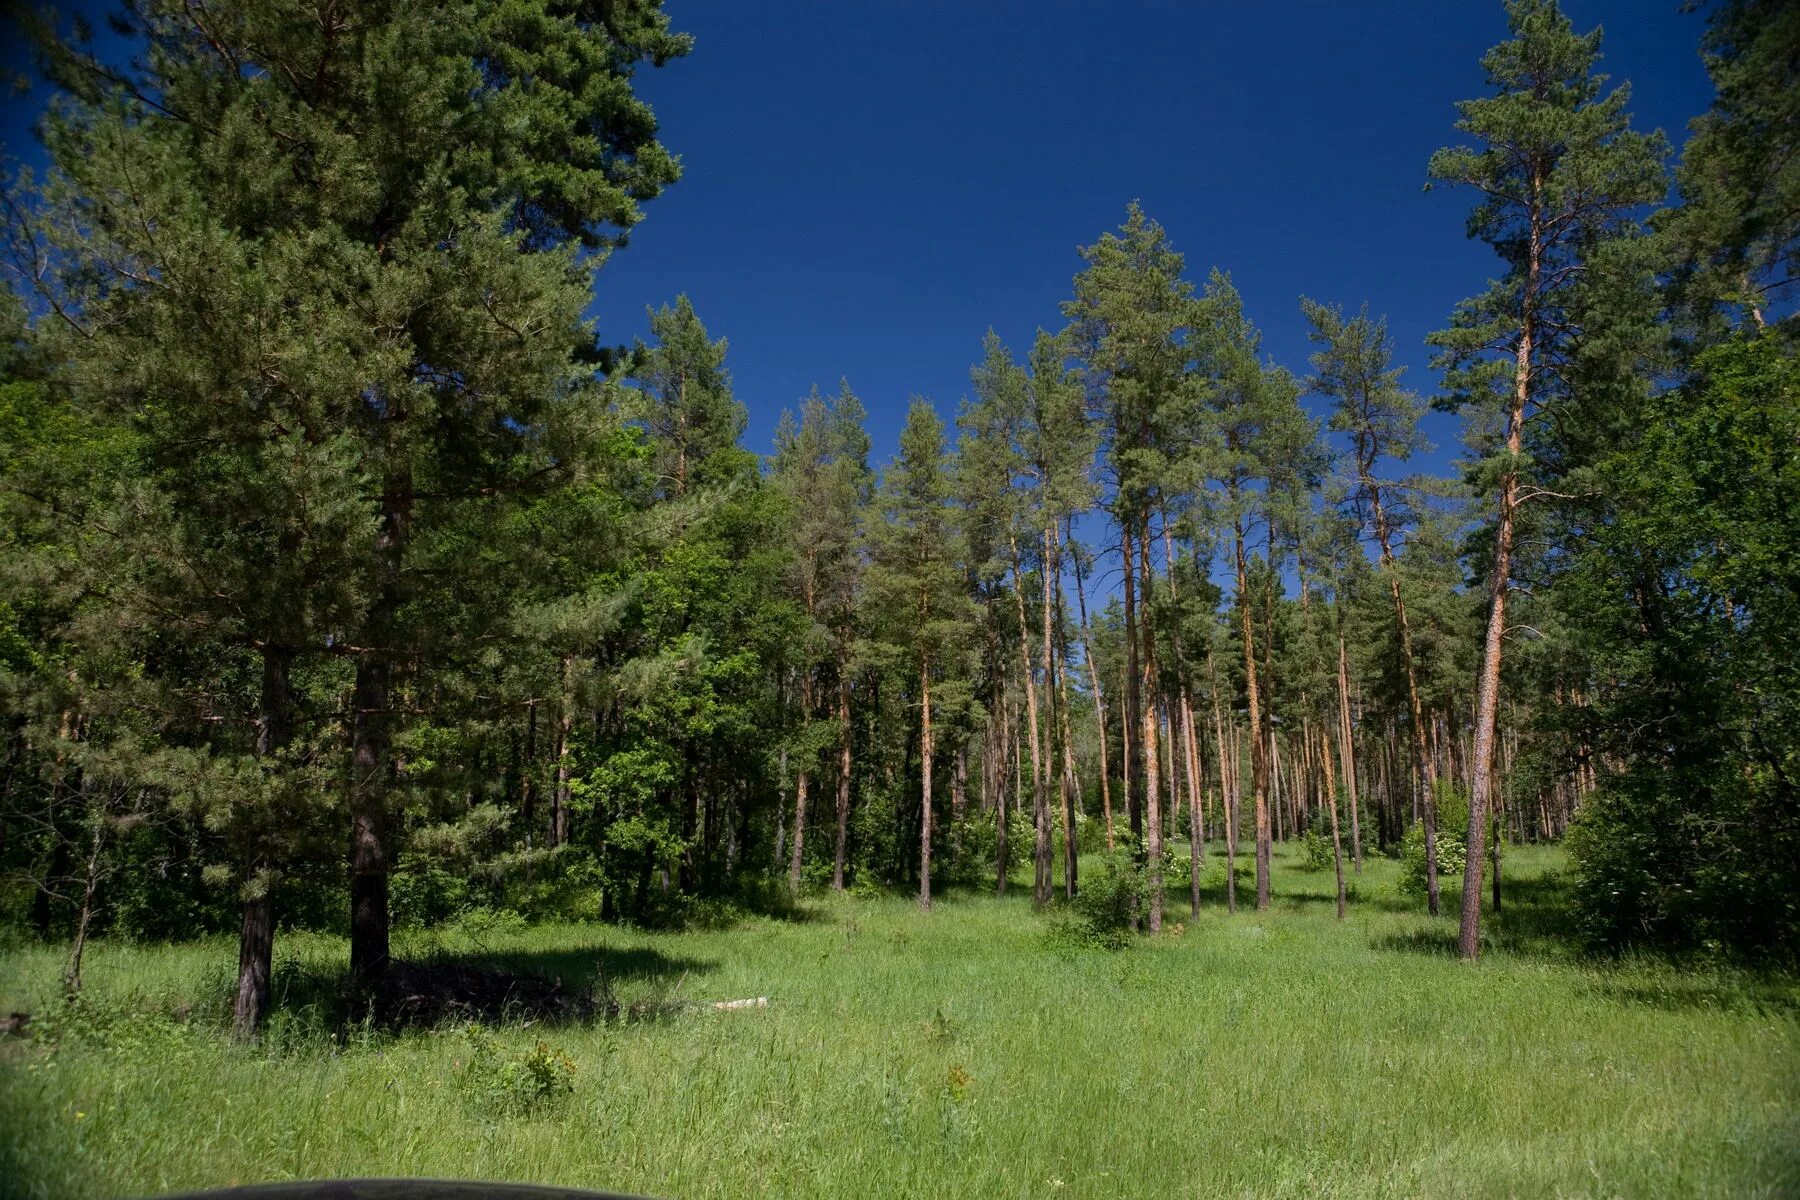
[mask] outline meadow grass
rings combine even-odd
[[[1454,908],[1434,922],[1394,891],[1395,864],[1372,857],[1343,924],[1333,918],[1330,875],[1300,872],[1296,856],[1278,852],[1274,909],[1226,916],[1215,885],[1198,920],[1172,895],[1171,930],[1118,953],[1074,947],[1031,909],[1028,886],[1005,898],[953,892],[926,915],[903,897],[813,899],[800,919],[753,918],[721,931],[656,934],[577,924],[409,935],[402,951],[481,958],[587,985],[601,969],[626,1011],[617,1021],[503,1022],[492,1035],[503,1056],[544,1044],[575,1064],[574,1088],[527,1111],[494,1109],[468,1086],[469,1034],[448,1027],[390,1035],[322,1020],[296,982],[342,970],[345,943],[322,935],[283,936],[277,949],[284,994],[261,1048],[229,1045],[216,1019],[236,956],[228,939],[176,946],[95,945],[86,974],[98,1010],[176,1013],[0,1043],[0,1191],[26,1197],[120,1196],[291,1178],[406,1175],[524,1180],[674,1197],[1101,1196],[1800,1196],[1800,1011],[1792,981],[1650,961],[1583,961],[1557,935],[1558,853],[1521,848],[1508,861],[1509,897],[1480,964],[1453,958]],[[0,957],[0,1007],[53,1014],[59,954],[49,948],[20,948]],[[716,1012],[706,1002],[759,996],[768,1007]]]

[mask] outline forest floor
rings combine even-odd
[[[278,940],[277,1007],[262,1047],[233,1047],[218,1024],[236,953],[228,939],[176,946],[95,945],[89,953],[87,1003],[66,1011],[55,997],[60,954],[41,947],[0,952],[0,1012],[32,1011],[34,1035],[0,1039],[0,1193],[42,1197],[125,1196],[289,1178],[401,1175],[527,1180],[667,1197],[1380,1196],[1800,1196],[1800,991],[1792,981],[1653,961],[1585,962],[1561,940],[1560,855],[1526,847],[1510,854],[1504,912],[1492,924],[1494,949],[1474,966],[1454,959],[1455,909],[1433,921],[1395,892],[1393,862],[1371,858],[1342,925],[1333,918],[1331,873],[1301,873],[1293,853],[1278,853],[1273,910],[1227,916],[1211,890],[1198,920],[1172,895],[1170,931],[1118,953],[1075,947],[1030,907],[1028,880],[1005,899],[953,891],[927,916],[904,897],[815,898],[798,919],[751,918],[723,931],[654,934],[601,926],[473,924],[402,938],[401,952],[474,971],[530,971],[558,995],[587,995],[605,972],[598,1015],[574,1005],[477,1031],[445,1025],[395,1034],[320,1020],[316,983],[343,969],[344,941],[317,934]],[[714,1002],[767,996],[767,1006],[717,1010]],[[606,1020],[606,989],[624,1009]]]

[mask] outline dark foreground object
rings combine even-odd
[[[165,1197],[161,1200],[490,1200],[635,1200],[622,1194],[526,1184],[456,1180],[412,1179],[341,1179],[333,1180],[287,1182],[229,1188]]]

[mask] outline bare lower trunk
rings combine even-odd
[[[65,992],[71,994],[81,991],[85,946],[90,934],[95,910],[104,843],[105,820],[103,815],[94,814],[89,853],[84,876],[83,894],[77,917],[77,924],[64,974],[63,984]]]
[[[1495,576],[1490,591],[1490,609],[1478,686],[1475,737],[1476,774],[1471,796],[1459,944],[1460,954],[1467,959],[1477,958],[1479,949],[1483,854],[1493,774],[1492,769],[1507,588],[1512,536],[1512,494],[1516,485],[1511,474],[1502,481],[1501,521],[1497,541]]]
[[[1105,843],[1109,852],[1114,849],[1113,815],[1110,782],[1109,753],[1105,711],[1100,678],[1094,656],[1089,620],[1085,603],[1085,593],[1079,547],[1075,547],[1074,557],[1075,575],[1084,654],[1087,664],[1094,705],[1098,742],[1100,785],[1103,812]]]
[[[1321,756],[1330,820],[1336,881],[1337,919],[1342,920],[1346,914],[1346,891],[1337,799],[1334,775],[1329,762],[1329,737],[1321,731]]]
[[[1124,703],[1121,710],[1122,754],[1122,787],[1127,809],[1129,828],[1135,839],[1143,836],[1143,818],[1134,776],[1134,763],[1138,731],[1135,727],[1140,718],[1140,703],[1137,603],[1133,543],[1128,520],[1120,519],[1121,549],[1123,561],[1122,585],[1124,601],[1125,666],[1123,680]]]
[[[569,839],[569,740],[569,736],[574,728],[574,655],[562,655],[562,706],[556,714],[556,785],[551,790],[551,846],[560,846]]]
[[[920,742],[922,769],[922,797],[920,847],[920,880],[919,903],[922,909],[930,910],[932,902],[931,886],[932,812],[933,737],[931,720],[930,681],[929,659],[922,655],[920,677],[922,710]]]
[[[807,811],[809,777],[806,770],[801,769],[796,772],[795,797],[793,814],[794,824],[789,867],[789,886],[791,891],[798,892],[802,877],[804,849],[804,834]]]
[[[841,663],[838,689],[838,719],[839,725],[838,770],[836,785],[836,831],[832,888],[841,893],[844,887],[852,765],[850,683],[846,668]]]
[[[1016,541],[1010,541],[1016,613],[1020,631],[1019,647],[1021,671],[1026,692],[1030,751],[1032,771],[1034,827],[1037,831],[1034,847],[1035,880],[1034,885],[1034,902],[1040,906],[1047,901],[1048,848],[1046,774],[1047,767],[1040,735],[1038,700],[1029,644],[1027,616],[1023,601],[1022,568]]]
[[[274,896],[275,878],[265,844],[259,836],[245,854],[238,975],[233,1005],[232,1034],[241,1041],[256,1038],[268,1009],[275,916]],[[260,700],[260,725],[255,749],[258,758],[266,759],[278,753],[291,742],[293,727],[290,680],[291,651],[271,646],[262,651],[263,675]]]
[[[367,987],[383,979],[389,960],[390,932],[389,899],[390,851],[388,829],[393,760],[395,657],[391,648],[396,641],[404,551],[410,528],[412,482],[409,470],[400,469],[387,479],[375,549],[383,578],[368,624],[372,648],[359,654],[353,690],[350,803],[351,974],[356,983]]]
[[[1270,817],[1267,794],[1267,767],[1262,741],[1262,715],[1257,679],[1254,625],[1247,580],[1247,565],[1241,519],[1234,526],[1236,581],[1244,659],[1251,751],[1255,830],[1256,892],[1256,909],[1265,910],[1270,904]]]
[[[1139,567],[1143,584],[1138,617],[1143,624],[1141,649],[1143,706],[1140,712],[1145,773],[1148,895],[1148,931],[1155,934],[1161,930],[1164,902],[1164,888],[1162,866],[1163,832],[1160,793],[1158,731],[1160,721],[1156,710],[1157,678],[1153,630],[1150,624],[1151,570],[1147,541],[1148,519],[1143,524],[1146,537],[1140,541]]]
[[[1490,609],[1478,686],[1475,720],[1468,840],[1458,948],[1463,958],[1472,960],[1479,955],[1483,860],[1495,770],[1495,753],[1501,665],[1518,489],[1516,462],[1522,448],[1522,430],[1530,392],[1535,319],[1533,307],[1542,256],[1542,227],[1537,205],[1542,184],[1535,175],[1532,181],[1533,201],[1521,335],[1516,353],[1515,383],[1509,415],[1507,445],[1510,460],[1501,478],[1494,565],[1490,585]]]
[[[351,969],[353,978],[363,985],[375,984],[385,973],[389,958],[389,857],[387,835],[387,796],[391,758],[390,665],[385,656],[373,651],[359,661],[353,693],[357,717],[352,749],[351,822]]]
[[[1341,622],[1338,634],[1339,756],[1345,782],[1346,797],[1350,815],[1352,851],[1355,872],[1360,876],[1362,869],[1362,848],[1359,820],[1359,804],[1354,751],[1354,742],[1349,697],[1347,651]]]
[[[996,808],[997,833],[996,846],[996,895],[1005,896],[1009,864],[1008,851],[1009,800],[1016,799],[1022,768],[1017,732],[1016,710],[1013,703],[1004,706],[1006,739],[1011,747],[1011,753],[1002,757],[1010,758],[1012,768],[999,792]],[[1002,766],[1003,772],[1006,764],[1003,760]]]
[[[241,1041],[255,1037],[265,1017],[269,1002],[274,926],[273,887],[267,884],[256,894],[242,901],[238,982],[233,1005],[232,1034]]]
[[[1213,717],[1216,747],[1220,771],[1220,794],[1226,853],[1226,901],[1228,913],[1236,913],[1235,879],[1235,862],[1238,833],[1236,822],[1236,809],[1237,765],[1234,757],[1228,755],[1217,674],[1209,647],[1208,654],[1208,665],[1213,697]]]

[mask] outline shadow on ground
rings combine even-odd
[[[1502,907],[1494,911],[1489,894],[1485,892],[1482,919],[1482,949],[1523,957],[1567,959],[1581,955],[1583,947],[1571,916],[1572,908],[1567,881],[1557,873],[1502,881]],[[1460,912],[1461,876],[1444,878],[1440,926],[1376,938],[1372,944],[1377,949],[1456,957],[1459,952],[1457,920]]]
[[[714,962],[671,955],[646,947],[613,948],[594,945],[542,950],[442,951],[392,962],[380,983],[372,987],[354,985],[345,968],[323,969],[290,961],[277,966],[271,989],[271,1010],[311,1024],[323,1020],[335,1028],[367,1023],[392,1031],[468,1021],[492,1024],[528,1022],[551,1025],[617,1019],[652,1019],[684,1006],[668,997],[678,993],[682,979],[715,970]],[[652,998],[625,1005],[615,996],[615,985],[626,982],[650,982]]]

